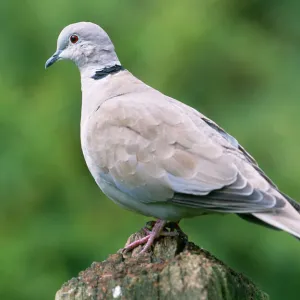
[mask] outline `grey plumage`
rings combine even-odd
[[[235,139],[216,124],[194,109],[153,89],[134,77],[131,73],[116,66],[121,66],[113,45],[108,36],[98,25],[82,22],[67,26],[60,34],[55,55],[46,62],[47,66],[60,59],[70,59],[76,63],[81,73],[82,96],[81,139],[83,153],[90,171],[98,185],[107,196],[123,207],[143,214],[161,219],[174,221],[207,213],[237,213],[246,219],[255,220],[286,231],[299,238],[300,234],[300,223],[299,206],[296,202],[279,191],[276,186],[259,167],[256,162]],[[70,40],[70,35],[76,35],[79,41],[73,44]],[[96,73],[105,75],[98,80],[94,80]],[[106,72],[112,68],[116,72]]]

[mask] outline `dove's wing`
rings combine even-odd
[[[269,191],[272,187],[252,166],[248,158],[229,141],[204,120],[200,116],[188,111],[178,102],[169,98],[154,90],[149,90],[136,94],[132,93],[111,99],[102,104],[96,113],[97,122],[89,128],[89,133],[93,138],[87,138],[93,159],[100,167],[107,181],[115,185],[119,190],[144,203],[169,202],[182,206],[200,208],[211,211],[228,212],[239,212],[246,213],[263,211],[284,205],[284,201]]]

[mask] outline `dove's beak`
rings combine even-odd
[[[61,59],[60,55],[62,51],[63,50],[58,50],[46,61],[45,65],[45,69],[46,69],[52,65],[57,61]]]

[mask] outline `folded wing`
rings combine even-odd
[[[141,93],[137,96],[126,95],[121,98],[112,99],[103,104],[99,112],[97,127],[93,128],[102,134],[93,134],[99,138],[90,141],[97,144],[91,148],[98,149],[99,165],[108,172],[111,182],[119,189],[144,203],[163,202],[170,202],[177,205],[195,208],[199,208],[209,211],[245,213],[260,212],[285,206],[284,200],[269,191],[273,187],[250,164],[255,161],[250,157],[245,156],[237,147],[237,141],[231,137],[227,139],[225,135],[217,132],[215,127],[199,116],[189,114],[176,103],[170,102],[168,98],[155,91]]]

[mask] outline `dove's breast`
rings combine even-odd
[[[149,170],[150,177],[140,176],[141,169],[137,160],[137,155],[136,151],[147,152],[146,150],[150,144],[147,140],[125,126],[119,126],[115,125],[114,120],[115,116],[102,113],[101,108],[82,123],[81,124],[81,140],[82,150],[88,167],[97,184],[106,196],[122,207],[139,213],[147,216],[151,216],[162,219],[176,221],[180,219],[184,216],[189,217],[202,214],[200,210],[183,207],[177,207],[170,203],[160,201],[172,197],[173,193],[172,189],[168,185],[164,183],[165,179],[164,175],[160,169],[156,168]],[[148,159],[143,156],[144,161]],[[151,189],[148,188],[152,185]]]

